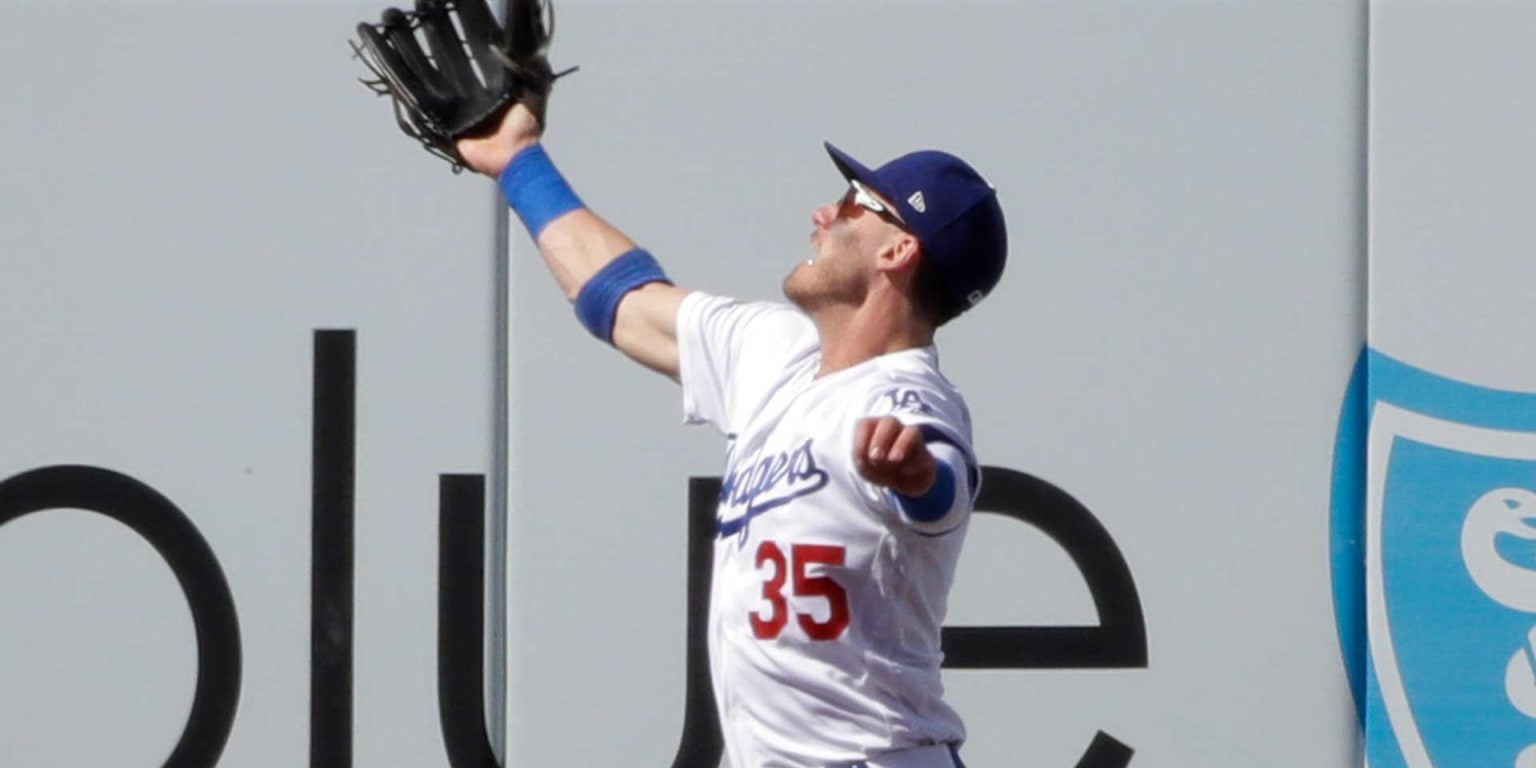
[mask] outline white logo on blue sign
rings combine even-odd
[[[1334,590],[1341,638],[1365,732],[1367,763],[1373,768],[1536,768],[1536,394],[1494,390],[1442,377],[1367,349],[1355,370],[1337,438],[1333,492]]]

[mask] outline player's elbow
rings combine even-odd
[[[676,331],[677,316],[682,300],[689,292],[668,283],[651,283],[628,293],[620,302],[613,327],[612,343],[617,348],[644,366],[677,380],[679,375],[680,361]]]

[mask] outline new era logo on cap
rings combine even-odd
[[[926,202],[923,195],[923,191],[919,190],[913,194],[908,198],[908,202],[914,209],[920,213],[926,212]]]

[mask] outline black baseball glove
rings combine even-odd
[[[466,165],[455,147],[455,140],[492,129],[502,114],[517,102],[532,110],[543,125],[548,94],[555,80],[576,68],[555,75],[546,56],[554,21],[552,7],[543,0],[507,0],[505,29],[497,22],[485,0],[416,0],[415,11],[386,8],[379,24],[358,24],[359,42],[353,43],[354,51],[375,77],[362,82],[377,94],[392,96],[399,129],[419,142],[429,152],[450,162],[456,173]]]

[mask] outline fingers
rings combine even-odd
[[[508,54],[518,61],[525,61],[540,53],[546,42],[547,36],[544,19],[546,13],[545,4],[539,0],[507,0],[506,12],[507,18]]]
[[[853,456],[856,466],[862,467],[867,461],[871,437],[878,419],[868,418],[856,421],[853,444]]]
[[[421,80],[410,64],[394,47],[386,32],[392,25],[397,24],[401,13],[396,9],[387,9],[381,25],[363,23],[357,24],[357,31],[362,42],[361,50],[365,55],[371,69],[390,84],[389,92],[410,100],[414,94],[426,90]],[[411,107],[420,106],[413,101]]]
[[[854,458],[872,462],[884,462],[891,458],[891,450],[895,443],[895,438],[902,433],[902,423],[892,416],[882,416],[882,418],[861,419],[854,430]]]
[[[452,20],[446,0],[416,0],[416,10],[422,33],[428,44],[433,60],[443,73],[446,86],[462,97],[468,97],[483,87],[474,72]]]
[[[853,459],[857,470],[862,477],[873,483],[907,493],[921,493],[930,484],[934,469],[934,460],[928,452],[920,427],[903,425],[896,417],[861,419],[855,426]]]
[[[926,448],[921,431],[916,425],[903,427],[896,435],[888,452],[889,460],[894,463],[904,463],[911,457],[916,457],[920,450],[926,453]]]
[[[920,428],[914,425],[903,425],[897,418],[888,416],[877,419],[870,419],[869,436],[864,448],[865,455],[872,461],[893,464],[903,463],[920,451],[925,451],[925,446]]]

